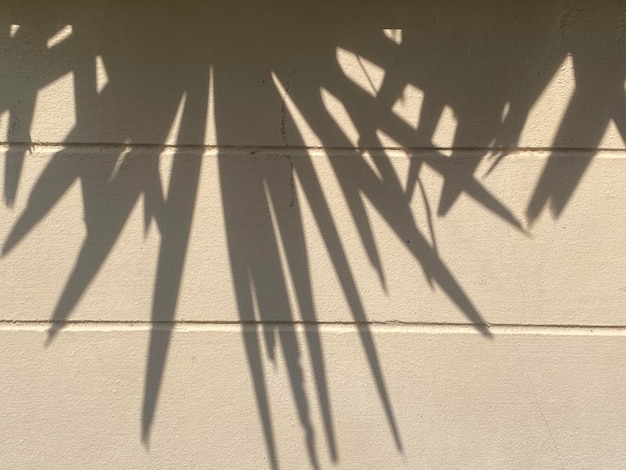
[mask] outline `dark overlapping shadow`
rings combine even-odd
[[[359,335],[394,444],[402,452],[401,430],[383,376],[383,368],[349,259],[311,156],[289,148],[305,149],[308,140],[293,118],[301,116],[329,154],[329,161],[371,264],[384,287],[385,273],[364,200],[375,208],[422,269],[431,286],[437,286],[485,337],[491,336],[487,322],[453,274],[434,238],[430,198],[420,180],[421,167],[428,166],[444,179],[436,215],[447,215],[462,192],[505,223],[525,234],[524,224],[473,173],[495,144],[503,157],[517,142],[532,107],[568,53],[574,58],[576,90],[553,146],[568,147],[575,132],[578,148],[595,148],[612,118],[624,136],[624,43],[613,39],[623,33],[624,8],[617,5],[591,15],[560,2],[490,3],[488,13],[473,1],[459,1],[449,5],[342,1],[340,5],[265,0],[238,5],[188,5],[183,9],[164,3],[128,7],[108,2],[86,5],[63,3],[36,13],[28,6],[5,6],[0,43],[0,61],[20,66],[0,72],[0,111],[9,111],[9,129],[4,190],[6,204],[12,205],[18,193],[38,90],[70,71],[74,75],[76,125],[30,191],[26,208],[10,231],[1,251],[6,256],[47,215],[76,180],[81,184],[87,233],[73,270],[53,311],[49,342],[64,325],[110,253],[134,207],[143,199],[146,227],[154,219],[161,237],[152,308],[153,329],[149,344],[142,415],[142,440],[149,441],[171,338],[195,206],[203,203],[197,196],[208,118],[216,130],[220,186],[233,286],[267,451],[273,468],[279,465],[263,362],[282,355],[312,467],[319,467],[319,455],[303,371],[305,358],[310,359],[329,457],[339,460],[322,340],[317,325],[320,319],[313,294],[302,207],[304,197],[320,233]],[[528,221],[533,222],[549,199],[557,216],[571,197],[592,155],[566,159],[551,156],[527,209]],[[346,75],[338,60],[338,47],[383,69],[385,77],[373,93],[358,86]],[[172,127],[178,127],[177,146],[167,188],[162,187],[154,144],[165,144]],[[423,103],[412,127],[392,110],[408,85],[423,91]],[[432,143],[445,106],[453,110],[458,122],[450,157]],[[379,132],[386,134],[412,155],[407,182],[399,181]],[[359,137],[356,146],[324,102],[323,93],[329,93],[340,101]],[[410,202],[417,187],[423,199],[431,234],[420,231]],[[273,157],[259,158],[252,149],[274,143],[269,133],[285,144]],[[111,144],[118,152],[77,151],[74,143]],[[72,23],[72,35],[57,45],[48,46],[48,39],[67,23]],[[96,60],[105,65],[109,82],[100,90],[97,83]],[[281,121],[268,123],[262,114],[268,109],[281,109]],[[237,144],[250,165],[223,150]],[[305,322],[304,345],[293,327],[295,322]],[[382,32],[391,26],[403,32],[400,40]],[[297,304],[290,303],[290,285]]]
[[[615,124],[622,138],[626,142],[626,93],[625,89],[626,71],[626,31],[624,27],[624,7],[618,2],[612,2],[599,9],[571,9],[563,20],[566,24],[565,33],[569,52],[573,60],[576,86],[554,141],[554,151],[550,156],[526,210],[526,215],[531,225],[536,219],[548,204],[555,219],[561,215],[592,160],[611,121]],[[562,152],[568,148],[580,149],[575,156]]]

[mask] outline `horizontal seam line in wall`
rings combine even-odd
[[[244,328],[273,327],[281,328],[334,330],[338,329],[371,328],[381,331],[408,331],[430,333],[479,333],[476,326],[486,326],[495,336],[515,334],[534,335],[585,335],[608,336],[626,336],[626,326],[598,325],[564,325],[550,324],[546,325],[528,324],[500,324],[478,325],[458,323],[400,322],[289,322],[282,321],[266,322],[245,321],[247,322],[229,321],[216,322],[206,321],[186,321],[164,322],[134,321],[69,321],[65,322],[0,320],[0,331],[21,330],[39,330],[51,328],[79,331],[89,331],[150,330],[207,331],[225,329],[230,330]]]
[[[62,148],[68,148],[115,149],[121,150],[130,148],[164,150],[184,149],[189,150],[241,150],[252,151],[256,150],[281,152],[290,151],[325,150],[343,151],[368,150],[385,151],[383,150],[418,152],[422,153],[446,151],[479,151],[516,152],[520,153],[531,152],[626,152],[626,147],[606,147],[598,148],[576,147],[457,147],[399,147],[395,146],[383,147],[368,147],[300,146],[278,146],[244,145],[240,146],[232,145],[195,145],[191,144],[173,145],[146,143],[135,143],[131,144],[121,143],[41,142],[12,142],[0,141],[0,150],[17,147],[23,147],[31,149]]]

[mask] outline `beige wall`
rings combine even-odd
[[[0,9],[0,126],[2,166],[0,361],[0,460],[5,468],[463,468],[480,469],[622,468],[626,459],[626,218],[623,211],[626,194],[626,8],[618,2],[364,1],[263,1],[229,2],[48,2],[44,5],[6,2]]]

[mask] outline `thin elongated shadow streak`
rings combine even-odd
[[[188,243],[199,176],[193,176],[199,173],[201,161],[201,154],[188,159],[177,156],[173,165],[168,199],[164,211],[170,212],[167,222],[161,221],[160,225],[162,238],[153,297],[152,318],[153,322],[169,322],[173,321],[179,294],[182,274]],[[155,323],[150,336],[142,413],[142,441],[147,445],[161,386],[172,331],[170,327],[160,331]]]
[[[299,179],[310,206],[314,214],[319,229],[340,282],[354,320],[364,325],[359,331],[360,338],[370,366],[375,382],[397,449],[402,450],[403,446],[391,403],[385,384],[372,333],[367,324],[367,320],[360,296],[343,247],[327,204],[322,196],[323,192],[312,165],[308,159],[298,160],[297,169]]]
[[[295,195],[290,205],[278,204],[273,205],[279,232],[281,239],[303,321],[313,324],[317,321],[309,271],[309,263],[306,249],[300,208],[298,199]],[[305,333],[319,401],[329,450],[332,461],[337,461],[338,456],[327,383],[322,345],[318,329],[313,326],[306,328]],[[284,191],[280,180],[272,184],[268,185],[270,200],[280,201],[284,196]],[[293,162],[289,161],[290,169],[293,169]]]
[[[13,207],[17,193],[25,157],[27,150],[19,147],[20,146],[12,146],[7,151],[5,158],[4,192],[5,203],[9,207]]]
[[[64,152],[60,152],[53,157],[32,190],[26,208],[12,228],[3,244],[2,255],[4,256],[14,249],[22,240],[51,210],[77,179],[81,178],[81,170],[80,165],[75,165],[71,162],[64,159]]]
[[[258,197],[260,205],[249,217],[255,224],[257,230],[254,238],[257,243],[254,251],[262,251],[264,255],[256,256],[241,245],[253,241],[248,237],[240,237],[232,241],[236,244],[231,247],[238,256],[244,255],[251,285],[256,298],[260,320],[272,318],[277,312],[279,317],[293,322],[292,309],[288,298],[286,277],[287,273],[283,272],[278,248],[279,242],[274,232],[274,222],[283,228],[285,223],[289,224],[292,220],[282,220],[286,217],[290,218],[285,209],[284,191],[280,191],[277,187],[281,187],[280,172],[271,167],[269,171],[259,176],[254,175],[246,184],[247,189],[246,193],[253,196],[262,192],[266,198]],[[311,421],[308,401],[304,388],[304,378],[300,362],[301,354],[298,340],[295,331],[289,327],[270,327],[265,329],[269,338],[274,336],[278,337],[284,360],[287,367],[291,389],[301,425],[304,430],[307,449],[312,467],[318,469],[319,465],[315,445],[315,432]],[[284,232],[280,234],[283,240],[291,236],[291,232]],[[274,188],[274,197],[278,191],[279,199],[272,199],[272,192],[269,188]],[[287,251],[286,256],[290,255],[292,251]],[[243,214],[239,213],[240,222]],[[275,215],[276,223],[271,215]],[[295,219],[296,225],[300,219]],[[274,282],[268,283],[270,279]]]
[[[243,339],[250,372],[254,386],[257,408],[260,416],[264,439],[270,462],[271,469],[278,469],[278,460],[270,411],[269,407],[268,394],[263,370],[262,355],[259,338],[260,337],[259,330],[262,328],[258,325],[254,325],[243,328]],[[234,278],[234,284],[238,308],[242,319],[247,318],[254,321],[252,298],[249,282],[243,282]],[[230,265],[234,269],[236,265]]]
[[[437,256],[439,256],[437,242],[433,222],[432,212],[427,194],[421,179],[417,176],[417,181],[423,201],[425,211],[427,218],[429,229],[431,236],[432,242],[432,246],[433,250]]]
[[[382,262],[379,255],[372,228],[363,201],[359,196],[358,189],[352,185],[343,185],[344,192],[349,209],[353,217],[354,222],[360,235],[361,240],[371,263],[378,274],[383,289],[386,289],[386,282]]]
[[[321,194],[323,194],[311,163],[302,163],[302,159],[298,159],[298,164],[294,163],[294,167],[316,219],[329,254],[343,290],[353,317],[359,323],[366,324],[366,315],[351,271],[328,207]],[[360,339],[367,357],[386,416],[397,448],[402,451],[402,445],[400,435],[384,380],[374,341],[368,327],[359,330]],[[316,118],[327,119],[332,118],[317,110],[324,107],[318,89],[311,94],[308,90],[290,93],[290,100],[301,111],[310,126],[312,121],[319,124]],[[359,213],[365,213],[358,210],[358,205],[363,203],[359,200],[346,198],[352,211]],[[323,140],[328,137],[328,133],[321,132],[313,126],[313,130]],[[287,92],[285,85],[281,82],[279,87],[283,93]],[[369,223],[360,226],[369,229]]]
[[[157,222],[162,236],[153,296],[152,322],[173,322],[175,315],[196,201],[202,160],[202,148],[190,155],[175,155],[166,200],[161,213],[157,215]],[[171,340],[172,328],[161,330],[153,323],[149,343],[141,422],[141,439],[147,447],[162,383],[168,350]],[[205,81],[201,72],[194,77],[194,87],[189,89],[183,112],[179,134],[179,141],[204,141],[209,93],[208,86],[210,80],[207,73]]]
[[[114,221],[109,218],[106,228],[102,227],[92,230],[88,230],[88,235],[82,246],[74,267],[52,314],[52,320],[53,324],[48,331],[46,345],[50,344],[63,326],[64,322],[72,311],[101,267],[113,246],[135,201],[127,200],[129,204],[125,211],[115,214],[120,218]]]
[[[270,164],[269,170],[261,171],[262,163],[252,173],[242,171],[241,166],[225,155],[220,157],[220,173],[228,247],[240,319],[245,322],[256,318],[262,322],[277,319],[293,322],[287,290],[286,276],[281,265],[279,251],[279,241],[275,234],[275,222],[285,231],[281,235],[286,256],[293,259],[295,246],[287,239],[298,233],[288,227],[292,223],[296,226],[300,221],[287,205],[285,198],[273,199],[271,194],[284,196],[284,185],[281,192],[280,165],[284,167],[286,162],[279,162],[279,167]],[[267,324],[261,329],[244,329],[244,339],[266,442],[272,466],[278,466],[263,370],[259,348],[259,332],[264,335],[270,361],[275,361],[276,337],[281,348],[300,422],[305,433],[306,444],[311,464],[315,469],[319,467],[315,446],[314,431],[310,415],[310,410],[304,387],[304,378],[301,365],[301,354],[295,331],[288,327],[278,327]],[[296,269],[308,269],[305,265]]]
[[[312,423],[310,417],[308,402],[304,388],[304,379],[300,362],[300,350],[294,330],[290,328],[278,327],[278,333],[283,353],[284,360],[287,366],[290,383],[296,406],[300,422],[305,432],[305,439],[311,465],[314,469],[320,469],[315,447],[315,435]]]
[[[248,259],[246,240],[241,241],[242,233],[238,228],[243,216],[240,211],[245,209],[245,196],[239,192],[242,178],[237,166],[228,155],[220,156],[219,168],[224,210],[224,217],[231,271],[239,317],[242,322],[258,321],[263,319],[255,317],[255,309],[263,313],[260,287],[256,286],[259,275],[256,271],[269,269],[269,263],[260,263],[256,266],[249,264],[255,261]],[[261,421],[265,443],[272,469],[278,468],[278,460],[262,359],[263,355],[260,338],[263,333],[266,338],[266,345],[271,361],[275,356],[274,327],[254,325],[244,328],[242,334],[252,381],[254,385],[256,402]],[[246,180],[245,190],[247,195],[254,191],[257,206],[252,214],[258,222],[254,227],[256,236],[263,245],[262,254],[267,257],[275,241],[266,233],[270,215],[268,207],[262,203],[264,194],[257,181]],[[288,308],[282,294],[279,308]],[[257,224],[262,224],[266,226],[263,234]],[[271,274],[280,278],[283,274],[275,271]],[[282,286],[279,280],[273,278],[273,283]],[[279,289],[279,295],[284,293]]]
[[[147,189],[154,184],[160,188],[160,182],[154,161],[148,161],[144,158],[136,157],[132,152],[124,156],[119,170],[111,181],[107,181],[107,176],[105,172],[90,178],[83,178],[85,214],[87,229],[87,236],[82,246],[74,268],[52,315],[53,327],[49,330],[47,343],[50,343],[74,308],[104,263],[120,234],[133,208],[137,204],[142,193],[146,193],[147,198],[153,190]],[[99,168],[92,166],[97,172]]]

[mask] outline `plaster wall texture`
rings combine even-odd
[[[91,2],[4,3],[0,8],[1,245],[0,370],[0,466],[7,468],[382,468],[483,469],[624,468],[626,460],[626,221],[623,202],[626,197],[626,8],[621,2],[355,1],[329,3],[265,0],[232,2]]]

